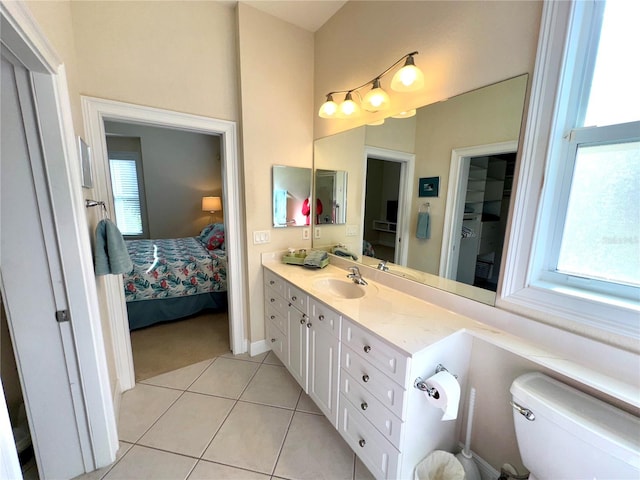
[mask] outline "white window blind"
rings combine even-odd
[[[143,236],[142,208],[141,205],[136,159],[119,159],[113,158],[109,160],[113,195],[115,208],[116,224],[124,236]]]

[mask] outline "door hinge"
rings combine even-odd
[[[56,311],[56,320],[58,323],[70,321],[70,315],[68,310],[58,310],[60,311]]]

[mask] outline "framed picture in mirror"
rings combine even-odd
[[[424,178],[419,178],[419,197],[438,197],[439,191],[439,183],[440,177],[428,177]]]

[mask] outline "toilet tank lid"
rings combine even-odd
[[[586,437],[590,434],[633,454],[634,463],[638,461],[637,456],[640,449],[640,418],[630,414],[543,374],[538,372],[533,372],[521,376],[515,379],[510,390],[516,402],[521,403],[523,407],[530,408],[536,415],[540,415],[570,431],[582,430]]]

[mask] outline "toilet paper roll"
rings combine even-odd
[[[428,402],[433,406],[442,410],[444,413],[441,419],[443,421],[456,419],[457,415],[460,398],[460,386],[455,377],[447,371],[442,371],[425,380],[428,387],[436,389],[436,393],[430,396],[428,392],[424,392]]]

